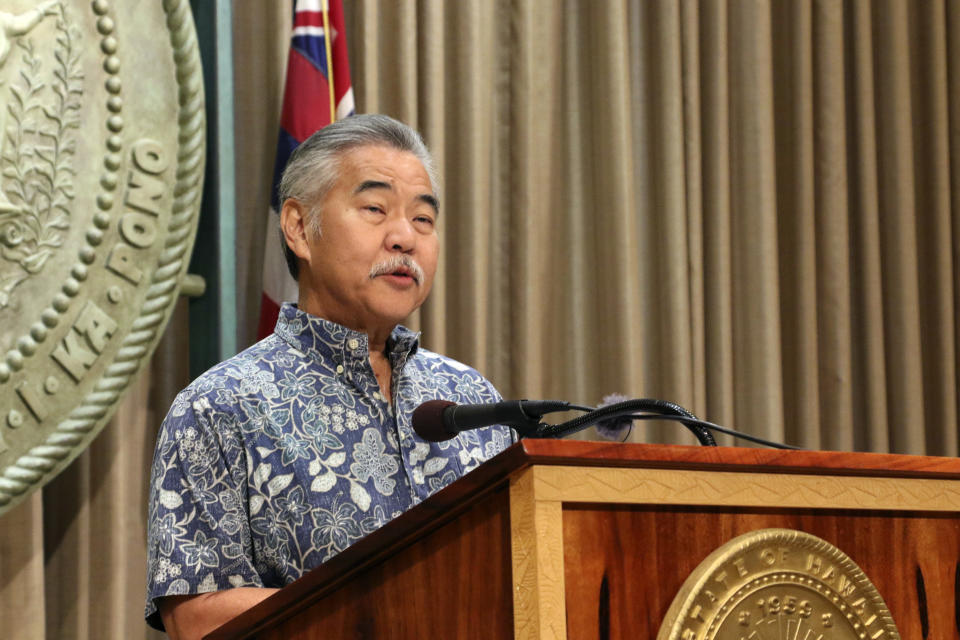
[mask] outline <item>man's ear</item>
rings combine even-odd
[[[309,263],[311,258],[307,237],[308,232],[307,225],[307,219],[308,211],[302,203],[290,197],[283,203],[280,214],[280,225],[287,246],[301,259]]]

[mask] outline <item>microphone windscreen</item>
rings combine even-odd
[[[633,424],[633,420],[629,417],[621,417],[608,418],[597,422],[595,426],[599,436],[607,440],[616,441],[623,441],[628,436]],[[631,399],[627,396],[616,393],[612,393],[603,397],[598,409],[629,400]]]
[[[448,440],[456,436],[456,433],[449,432],[444,426],[443,413],[449,407],[456,405],[452,402],[438,399],[424,402],[415,409],[412,415],[412,427],[419,437],[430,442],[440,442]]]

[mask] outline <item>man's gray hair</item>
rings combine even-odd
[[[438,181],[432,157],[418,132],[407,125],[387,116],[378,114],[367,114],[353,116],[337,121],[317,131],[292,152],[278,186],[277,201],[280,205],[291,197],[307,207],[307,231],[319,235],[321,228],[319,205],[339,177],[339,164],[345,152],[363,146],[384,146],[411,153],[419,159],[427,173],[435,196],[438,196]],[[297,257],[281,237],[288,268],[294,279],[298,278],[298,266]]]

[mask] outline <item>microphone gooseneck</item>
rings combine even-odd
[[[800,447],[769,441],[701,420],[684,408],[671,402],[650,398],[627,400],[596,409],[559,401],[516,400],[485,404],[458,404],[444,400],[433,400],[421,403],[412,414],[412,427],[419,437],[429,442],[441,442],[454,438],[462,431],[496,425],[504,425],[513,428],[521,437],[548,438],[562,438],[601,422],[624,418],[631,420],[666,420],[679,422],[689,429],[703,446],[718,446],[710,431],[715,431],[775,448],[786,449],[799,449]],[[569,421],[553,425],[540,423],[542,416],[548,413],[573,409],[587,412]]]
[[[644,398],[624,401],[606,406],[558,425],[544,425],[538,433],[538,437],[557,438],[575,433],[599,422],[622,416],[629,416],[637,412],[648,412],[667,419],[677,419],[693,433],[702,446],[718,446],[711,433],[694,414],[674,403],[658,399]]]

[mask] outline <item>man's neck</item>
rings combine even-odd
[[[385,356],[387,355],[387,347],[393,328],[388,329],[376,330],[370,330],[362,331],[368,335],[368,348],[371,355],[375,353]]]
[[[369,356],[370,363],[379,385],[381,394],[386,402],[392,402],[392,367],[389,357],[384,348],[376,349],[371,345]]]

